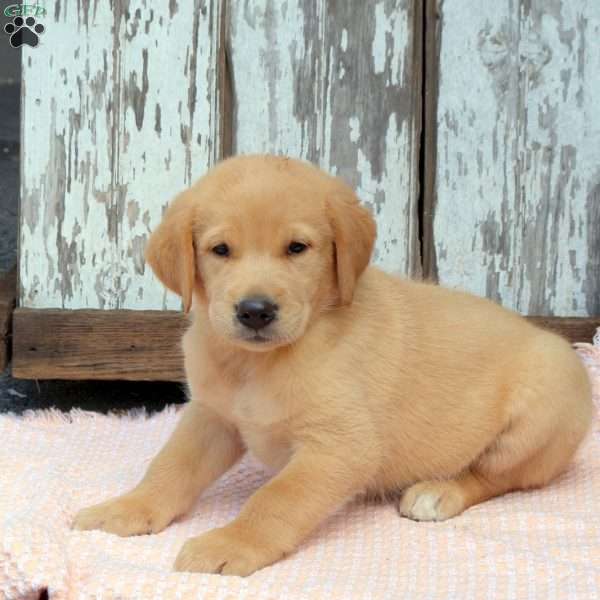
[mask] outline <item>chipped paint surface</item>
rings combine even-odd
[[[341,177],[356,189],[363,202],[371,207],[378,223],[378,235],[373,262],[394,273],[418,273],[419,267],[416,209],[418,166],[418,108],[415,104],[412,52],[413,0],[375,0],[368,2],[328,2],[324,0],[259,0],[230,3],[230,42],[235,102],[233,150],[238,153],[276,152],[306,159]]]
[[[202,174],[220,155],[216,85],[219,3],[215,0],[181,0],[159,3],[148,1],[107,3],[58,0],[47,5],[43,46],[23,49],[23,73],[22,192],[20,246],[21,306],[34,308],[175,309],[181,305],[179,299],[165,290],[144,265],[143,253],[148,233],[159,223],[164,207],[174,195]]]
[[[525,314],[600,315],[600,121],[598,117],[600,90],[600,4],[595,0],[526,0],[510,2],[480,3],[476,12],[467,0],[445,0],[441,3],[441,49],[438,112],[436,198],[434,232],[438,277],[442,283],[488,296]]]

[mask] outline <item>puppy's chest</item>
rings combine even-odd
[[[280,469],[289,461],[292,451],[292,438],[287,417],[287,408],[280,398],[276,397],[263,387],[253,382],[244,384],[237,389],[232,398],[231,416],[239,431],[248,449],[260,460],[271,468]]]

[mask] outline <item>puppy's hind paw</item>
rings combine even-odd
[[[401,515],[417,521],[443,521],[460,513],[466,508],[463,495],[458,484],[453,481],[425,481],[413,485],[404,492],[398,504],[398,510]]]

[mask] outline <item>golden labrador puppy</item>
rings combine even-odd
[[[234,522],[186,542],[174,565],[178,570],[247,575],[287,555],[334,510],[358,493],[383,494],[404,490],[398,507],[402,515],[418,520],[443,520],[458,514],[470,506],[507,491],[542,486],[563,471],[589,428],[592,412],[591,392],[586,372],[568,343],[489,301],[427,284],[405,281],[368,266],[375,236],[374,220],[346,185],[304,162],[268,156],[248,156],[225,160],[174,201],[148,243],[147,260],[166,286],[182,296],[186,311],[193,307],[193,321],[182,342],[191,398],[173,435],[154,460],[139,485],[123,496],[79,512],[73,525],[81,529],[98,528],[124,536],[158,532],[190,508],[200,493],[249,450],[280,472],[250,498]]]

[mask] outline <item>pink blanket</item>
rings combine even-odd
[[[291,557],[248,578],[172,573],[171,566],[185,539],[232,520],[247,497],[269,476],[249,458],[205,493],[188,516],[160,534],[123,539],[103,532],[71,532],[69,524],[76,510],[125,491],[136,483],[175,425],[178,410],[170,408],[149,418],[141,414],[122,417],[97,415],[76,410],[67,415],[54,411],[0,417],[0,599],[35,598],[47,587],[50,600],[82,598],[247,600],[460,599],[506,598],[589,599],[600,597],[600,427],[595,420],[593,431],[570,470],[544,490],[511,494],[472,508],[457,518],[441,523],[417,523],[399,517],[393,506],[352,504],[335,514]],[[595,346],[580,344],[578,349],[594,380],[596,404],[600,403],[600,339]]]

